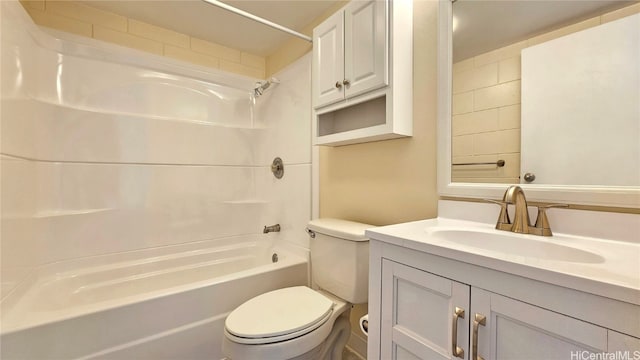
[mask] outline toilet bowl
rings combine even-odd
[[[364,230],[373,226],[337,219],[319,219],[310,222],[308,228],[311,238],[311,256],[312,278],[319,288],[315,290],[305,286],[300,286],[281,289],[262,294],[247,301],[231,312],[225,322],[223,345],[223,353],[227,358],[235,360],[269,359],[280,360],[339,360],[350,335],[351,329],[349,319],[350,303],[359,303],[366,302],[368,298],[368,240],[364,235]]]

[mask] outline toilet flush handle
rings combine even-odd
[[[308,234],[311,238],[315,238],[316,235],[314,231],[309,229],[310,228],[307,228],[305,229]]]

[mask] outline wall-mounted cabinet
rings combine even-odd
[[[371,1],[353,1],[314,29],[313,71],[314,145],[343,145],[412,135],[412,1],[402,0],[375,0]]]

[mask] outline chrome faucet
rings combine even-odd
[[[522,188],[516,185],[511,185],[505,192],[502,201],[488,200],[501,206],[499,217],[495,228],[499,230],[509,231],[518,233],[529,234],[544,236],[552,236],[550,225],[546,213],[547,209],[553,207],[569,207],[565,204],[554,204],[538,205],[538,214],[535,225],[531,225],[528,210],[528,206],[524,192]],[[514,219],[512,223],[509,217],[508,207],[511,203],[515,206]]]
[[[281,229],[279,224],[274,224],[276,225],[268,226],[264,226],[263,233],[278,232],[280,232],[280,228]]]

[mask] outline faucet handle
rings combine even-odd
[[[508,202],[490,199],[483,199],[484,201],[500,205],[501,209],[495,228],[499,230],[511,230],[511,223],[507,209]]]
[[[559,207],[568,207],[568,204],[546,204],[537,206],[538,208],[538,213],[536,221],[534,227],[534,229],[531,229],[532,234],[534,231],[537,235],[548,236],[552,236],[552,233],[547,215],[546,214],[546,210],[550,208]]]

